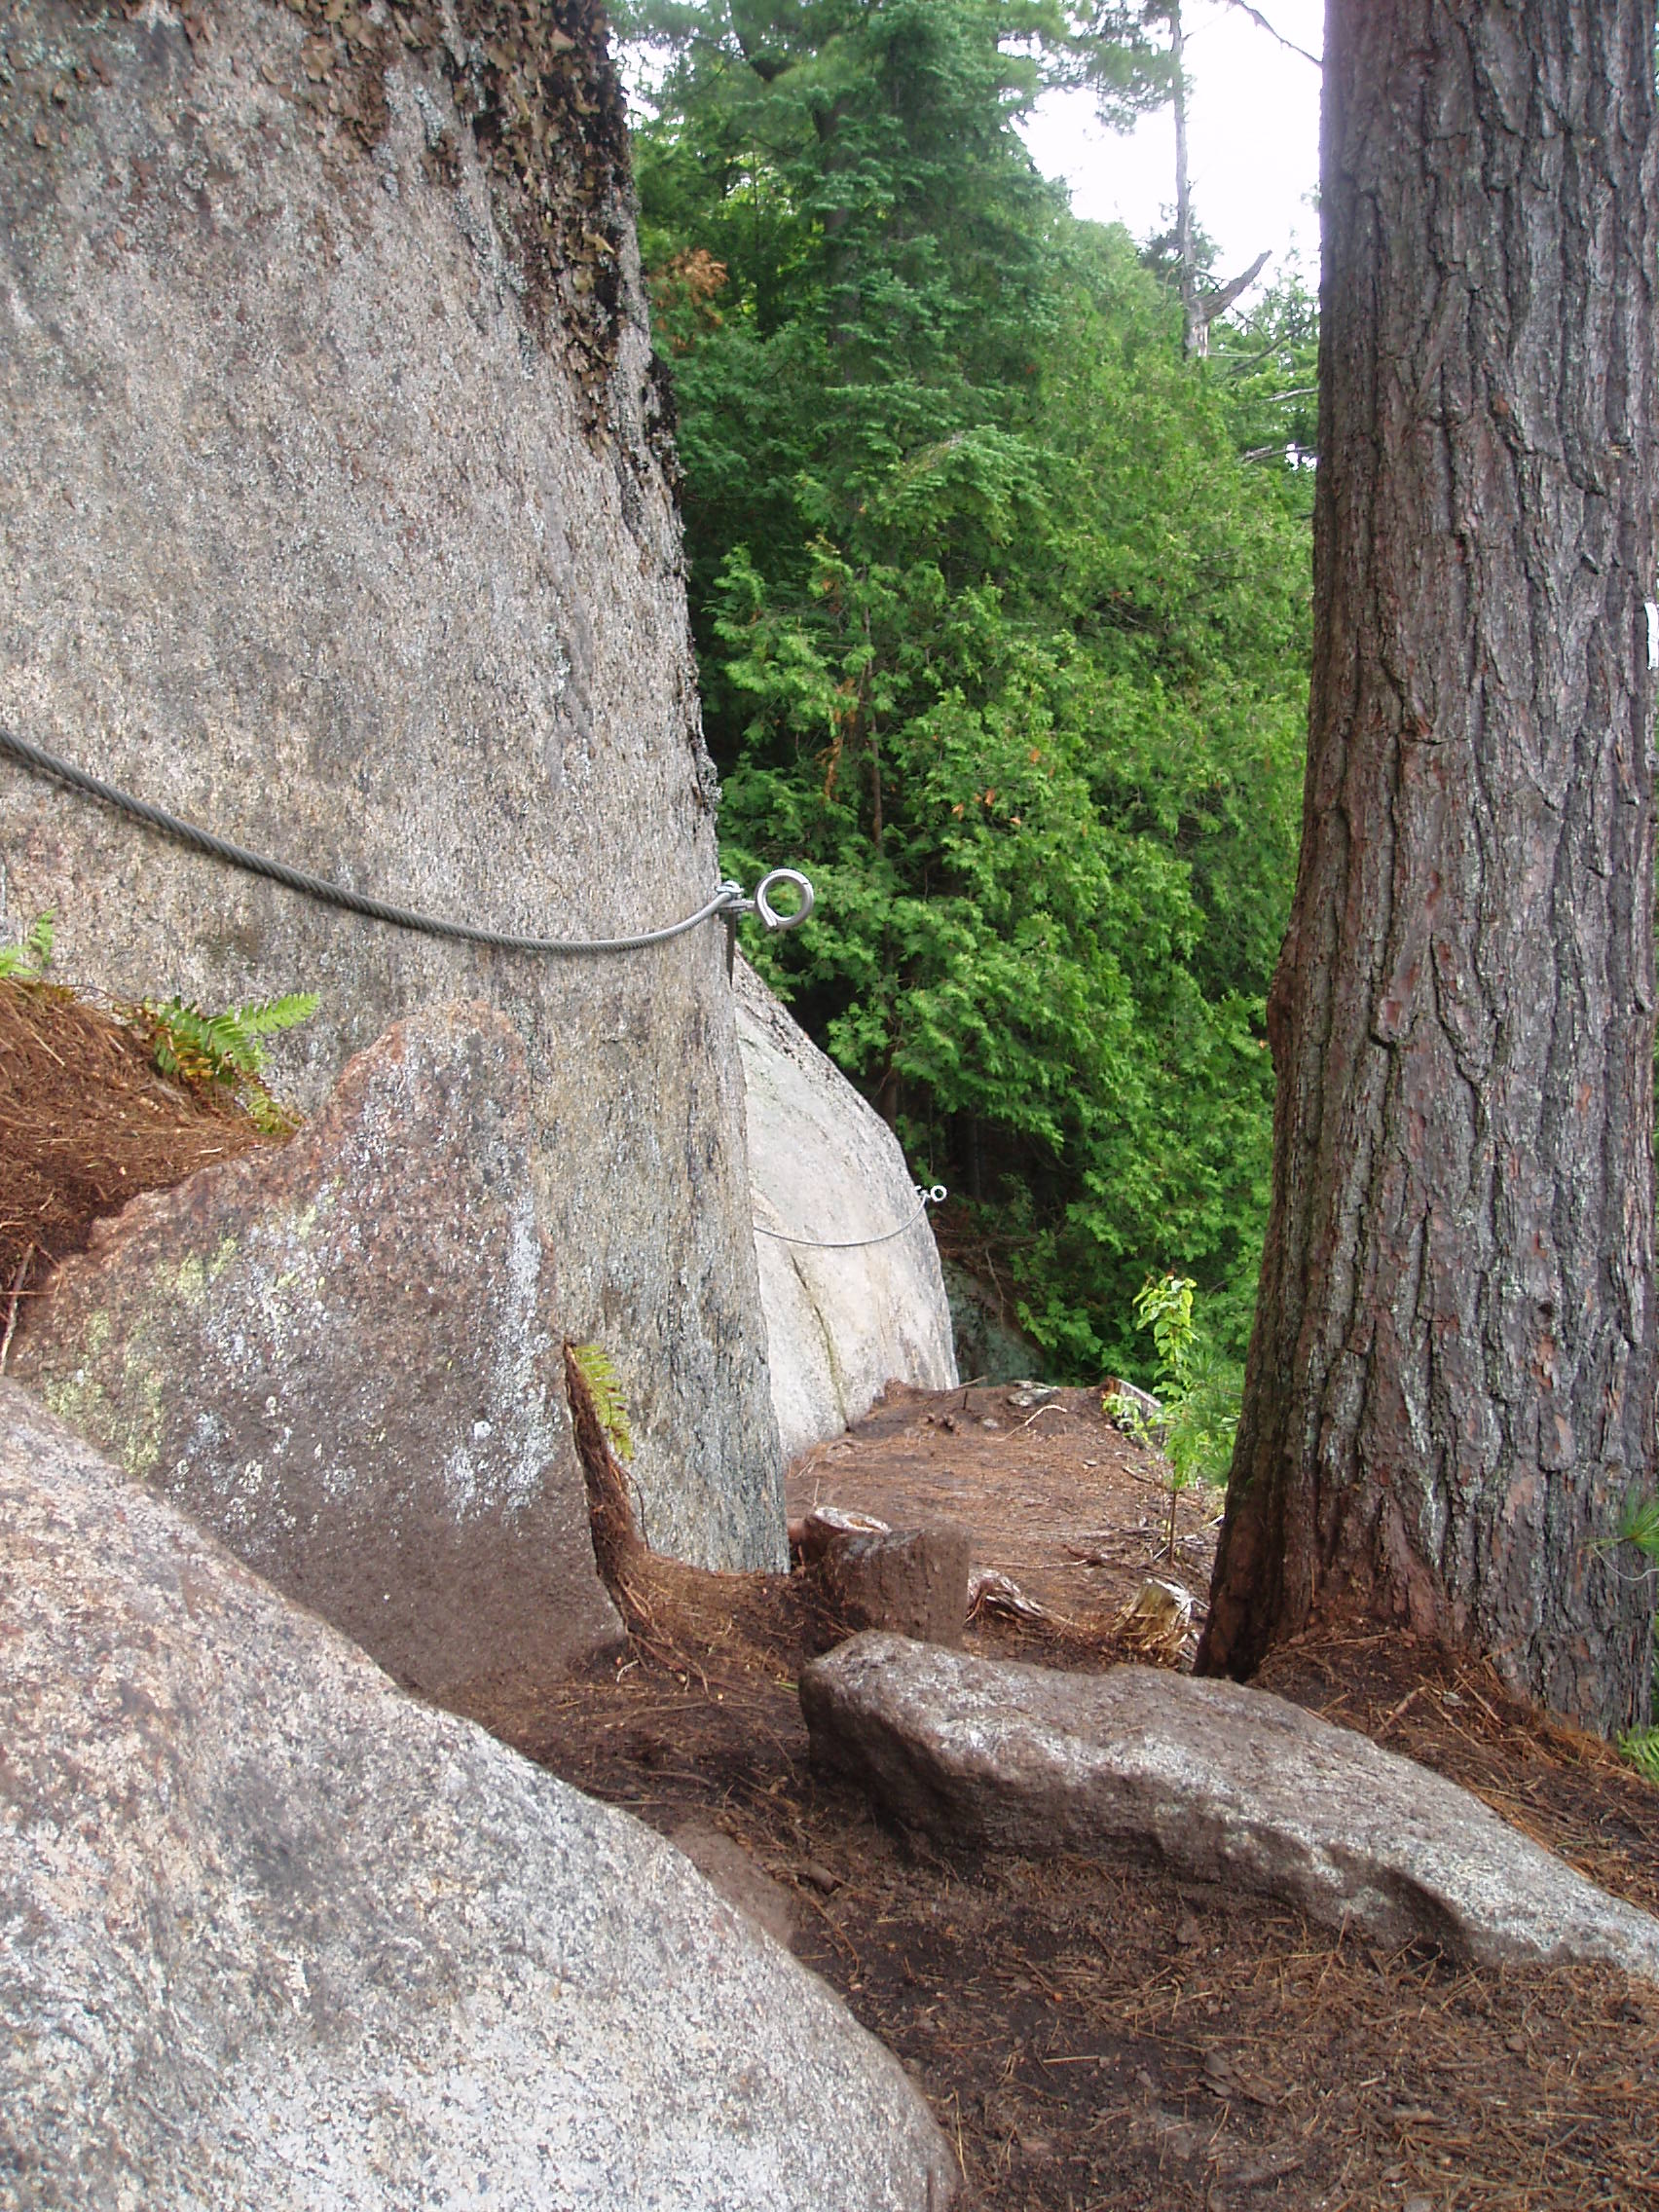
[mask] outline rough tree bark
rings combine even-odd
[[[1201,1666],[1241,1676],[1309,1618],[1366,1614],[1490,1655],[1522,1691],[1605,1731],[1646,1714],[1652,1586],[1613,1535],[1626,1498],[1652,1489],[1655,1345],[1652,1288],[1652,702],[1644,600],[1654,593],[1654,62],[1652,0],[1329,0],[1325,72],[1320,462],[1315,524],[1315,648],[1302,858],[1290,928],[1269,1007],[1277,1080],[1274,1190],[1242,1415]]]

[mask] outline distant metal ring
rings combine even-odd
[[[805,921],[813,911],[815,901],[813,886],[804,874],[793,868],[781,867],[769,871],[756,886],[754,896],[755,908],[767,930],[774,933],[790,930]],[[771,905],[767,895],[770,887],[782,884],[793,885],[798,891],[801,900],[797,910],[791,914],[781,914]]]
[[[925,1203],[940,1204],[945,1200],[948,1195],[946,1187],[940,1184],[936,1184],[930,1187],[918,1186],[918,1190]]]

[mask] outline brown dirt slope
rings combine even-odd
[[[15,1290],[38,1283],[49,1266],[87,1245],[95,1219],[118,1210],[142,1191],[171,1187],[197,1169],[269,1140],[236,1105],[186,1091],[157,1076],[138,1038],[100,1009],[48,982],[0,980],[0,1330]]]

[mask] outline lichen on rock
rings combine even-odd
[[[268,81],[335,133],[338,153],[373,150],[389,127],[387,74],[406,55],[428,60],[448,86],[454,113],[430,106],[426,148],[429,173],[453,187],[461,180],[459,133],[466,129],[491,180],[501,229],[514,240],[524,311],[540,340],[577,350],[585,378],[604,379],[614,369],[623,316],[622,273],[631,239],[630,176],[623,95],[608,47],[605,10],[596,0],[266,0],[298,20],[304,36],[287,68],[260,65]],[[176,18],[194,53],[237,33],[235,11],[214,0],[184,0]],[[101,76],[96,48],[54,77],[49,96],[65,111],[89,73]],[[147,0],[91,0],[83,15],[135,21],[152,13]]]

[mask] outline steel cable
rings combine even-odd
[[[737,883],[725,880],[693,914],[660,928],[612,938],[577,940],[524,937],[426,915],[331,882],[242,847],[94,776],[0,725],[0,751],[30,770],[108,805],[197,851],[319,902],[381,923],[430,936],[505,951],[557,956],[625,952],[666,942],[719,915],[734,926],[737,915],[757,910],[769,930],[789,929],[806,918],[814,903],[811,886],[796,870],[774,869],[761,881],[752,902]],[[802,903],[795,914],[778,915],[764,898],[769,885],[783,880],[798,886]]]
[[[929,1188],[917,1187],[920,1200],[915,1212],[894,1229],[871,1237],[843,1240],[826,1240],[793,1235],[754,1223],[755,1233],[793,1246],[830,1251],[867,1248],[893,1240],[908,1232],[925,1214],[929,1205],[941,1203],[947,1195],[944,1186],[936,1185]]]

